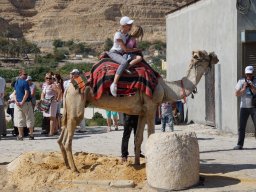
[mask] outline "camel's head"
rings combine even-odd
[[[209,54],[204,50],[200,50],[196,51],[193,51],[192,54],[192,64],[197,65],[198,65],[200,61],[201,64],[204,64],[208,66],[206,67],[210,67],[215,64],[219,62],[219,60],[217,56],[214,52],[209,53]]]

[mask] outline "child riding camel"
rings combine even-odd
[[[134,20],[131,20],[129,17],[125,16],[120,19],[120,30],[117,31],[114,36],[113,46],[112,47],[108,53],[108,56],[114,61],[120,64],[120,65],[117,70],[115,75],[114,80],[110,87],[110,91],[112,95],[116,97],[117,95],[117,83],[120,77],[124,70],[128,67],[129,63],[129,61],[123,57],[124,52],[125,53],[129,53],[140,52],[141,50],[137,48],[128,48],[126,45],[128,37],[128,32],[131,30]]]

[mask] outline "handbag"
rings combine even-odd
[[[256,107],[256,95],[253,95],[252,100],[252,106]]]
[[[38,106],[37,104],[37,109],[42,112],[48,112],[50,108],[53,98],[53,97],[49,99],[45,98],[39,101]]]
[[[256,94],[253,94],[252,90],[249,88],[252,95],[253,95],[252,100],[252,106],[256,107]]]

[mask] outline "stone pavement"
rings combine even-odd
[[[245,149],[236,151],[232,149],[237,140],[237,135],[222,133],[217,130],[207,126],[196,124],[189,125],[183,125],[175,126],[174,128],[176,132],[187,131],[193,131],[197,134],[200,150],[200,172],[204,180],[201,185],[185,191],[205,191],[206,189],[210,191],[256,191],[256,141],[254,137],[247,137],[245,140]],[[115,156],[120,156],[121,140],[123,131],[121,125],[118,131],[107,132],[107,127],[89,127],[84,130],[84,132],[75,134],[73,142],[73,153],[82,151],[86,152],[104,154]],[[0,165],[4,165],[10,162],[23,153],[29,151],[40,151],[44,152],[55,151],[60,151],[56,142],[58,137],[59,136],[49,137],[44,135],[40,135],[41,129],[36,127],[35,134],[35,140],[29,140],[26,138],[22,141],[16,141],[16,137],[12,137],[10,133],[0,141]],[[133,135],[131,135],[131,139],[129,145],[130,155],[134,157],[133,148]],[[147,139],[147,130],[144,131],[144,139],[142,147],[142,152],[145,151],[144,146]],[[160,127],[159,124],[156,128],[156,132],[160,132]],[[144,191],[153,191],[153,190],[145,187]]]

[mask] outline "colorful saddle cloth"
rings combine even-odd
[[[119,80],[117,87],[117,96],[127,96],[135,94],[138,89],[143,92],[150,97],[152,97],[154,89],[158,82],[157,78],[161,76],[155,71],[144,61],[129,68],[132,74],[128,74],[124,71]],[[94,95],[95,99],[99,99],[103,93],[107,93],[111,94],[109,89],[112,82],[113,82],[114,76],[116,72],[119,65],[109,58],[105,58],[99,62],[94,65],[91,71],[90,77],[88,81],[93,90]]]

